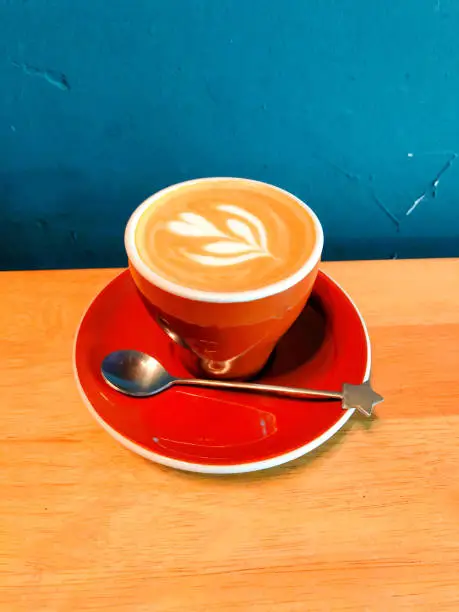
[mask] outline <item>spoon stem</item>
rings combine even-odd
[[[191,386],[199,386],[240,391],[259,392],[281,396],[286,396],[295,398],[335,399],[342,400],[343,396],[342,392],[320,390],[300,389],[291,387],[253,383],[198,379],[175,379],[173,384]]]

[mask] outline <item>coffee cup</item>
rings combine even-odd
[[[266,364],[276,344],[302,311],[314,285],[323,247],[323,231],[317,216],[305,203],[286,191],[263,182],[234,178],[208,178],[189,181],[171,186],[151,196],[134,211],[126,227],[125,243],[131,274],[138,291],[154,320],[175,343],[187,368],[197,375],[225,379],[241,379],[254,377]]]

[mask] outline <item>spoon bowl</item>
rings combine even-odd
[[[138,397],[146,397],[154,395],[163,391],[172,386],[175,380],[156,359],[145,353],[134,350],[120,350],[111,353],[105,357],[102,363],[101,370],[102,375],[106,382],[113,388],[127,395]]]

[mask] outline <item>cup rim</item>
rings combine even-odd
[[[265,182],[251,179],[232,177],[207,177],[185,181],[171,185],[151,195],[136,208],[129,219],[126,226],[124,238],[126,251],[130,262],[139,274],[154,285],[166,292],[189,300],[212,303],[238,303],[249,302],[269,297],[288,290],[302,280],[312,271],[319,261],[323,250],[324,238],[322,226],[316,214],[307,204],[286,190]],[[135,241],[135,232],[139,219],[147,208],[166,194],[188,185],[192,185],[208,181],[230,181],[251,183],[266,186],[292,198],[301,206],[306,209],[314,225],[316,240],[310,256],[299,270],[293,274],[275,283],[253,290],[229,292],[217,292],[198,290],[183,286],[168,280],[150,269],[140,256]]]

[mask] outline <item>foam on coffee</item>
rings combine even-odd
[[[265,184],[241,179],[209,179],[179,185],[153,198],[141,215],[135,229],[135,244],[140,258],[154,273],[171,282],[190,289],[212,292],[241,292],[263,288],[291,276],[301,269],[310,257],[317,241],[316,228],[309,210],[288,193]]]

